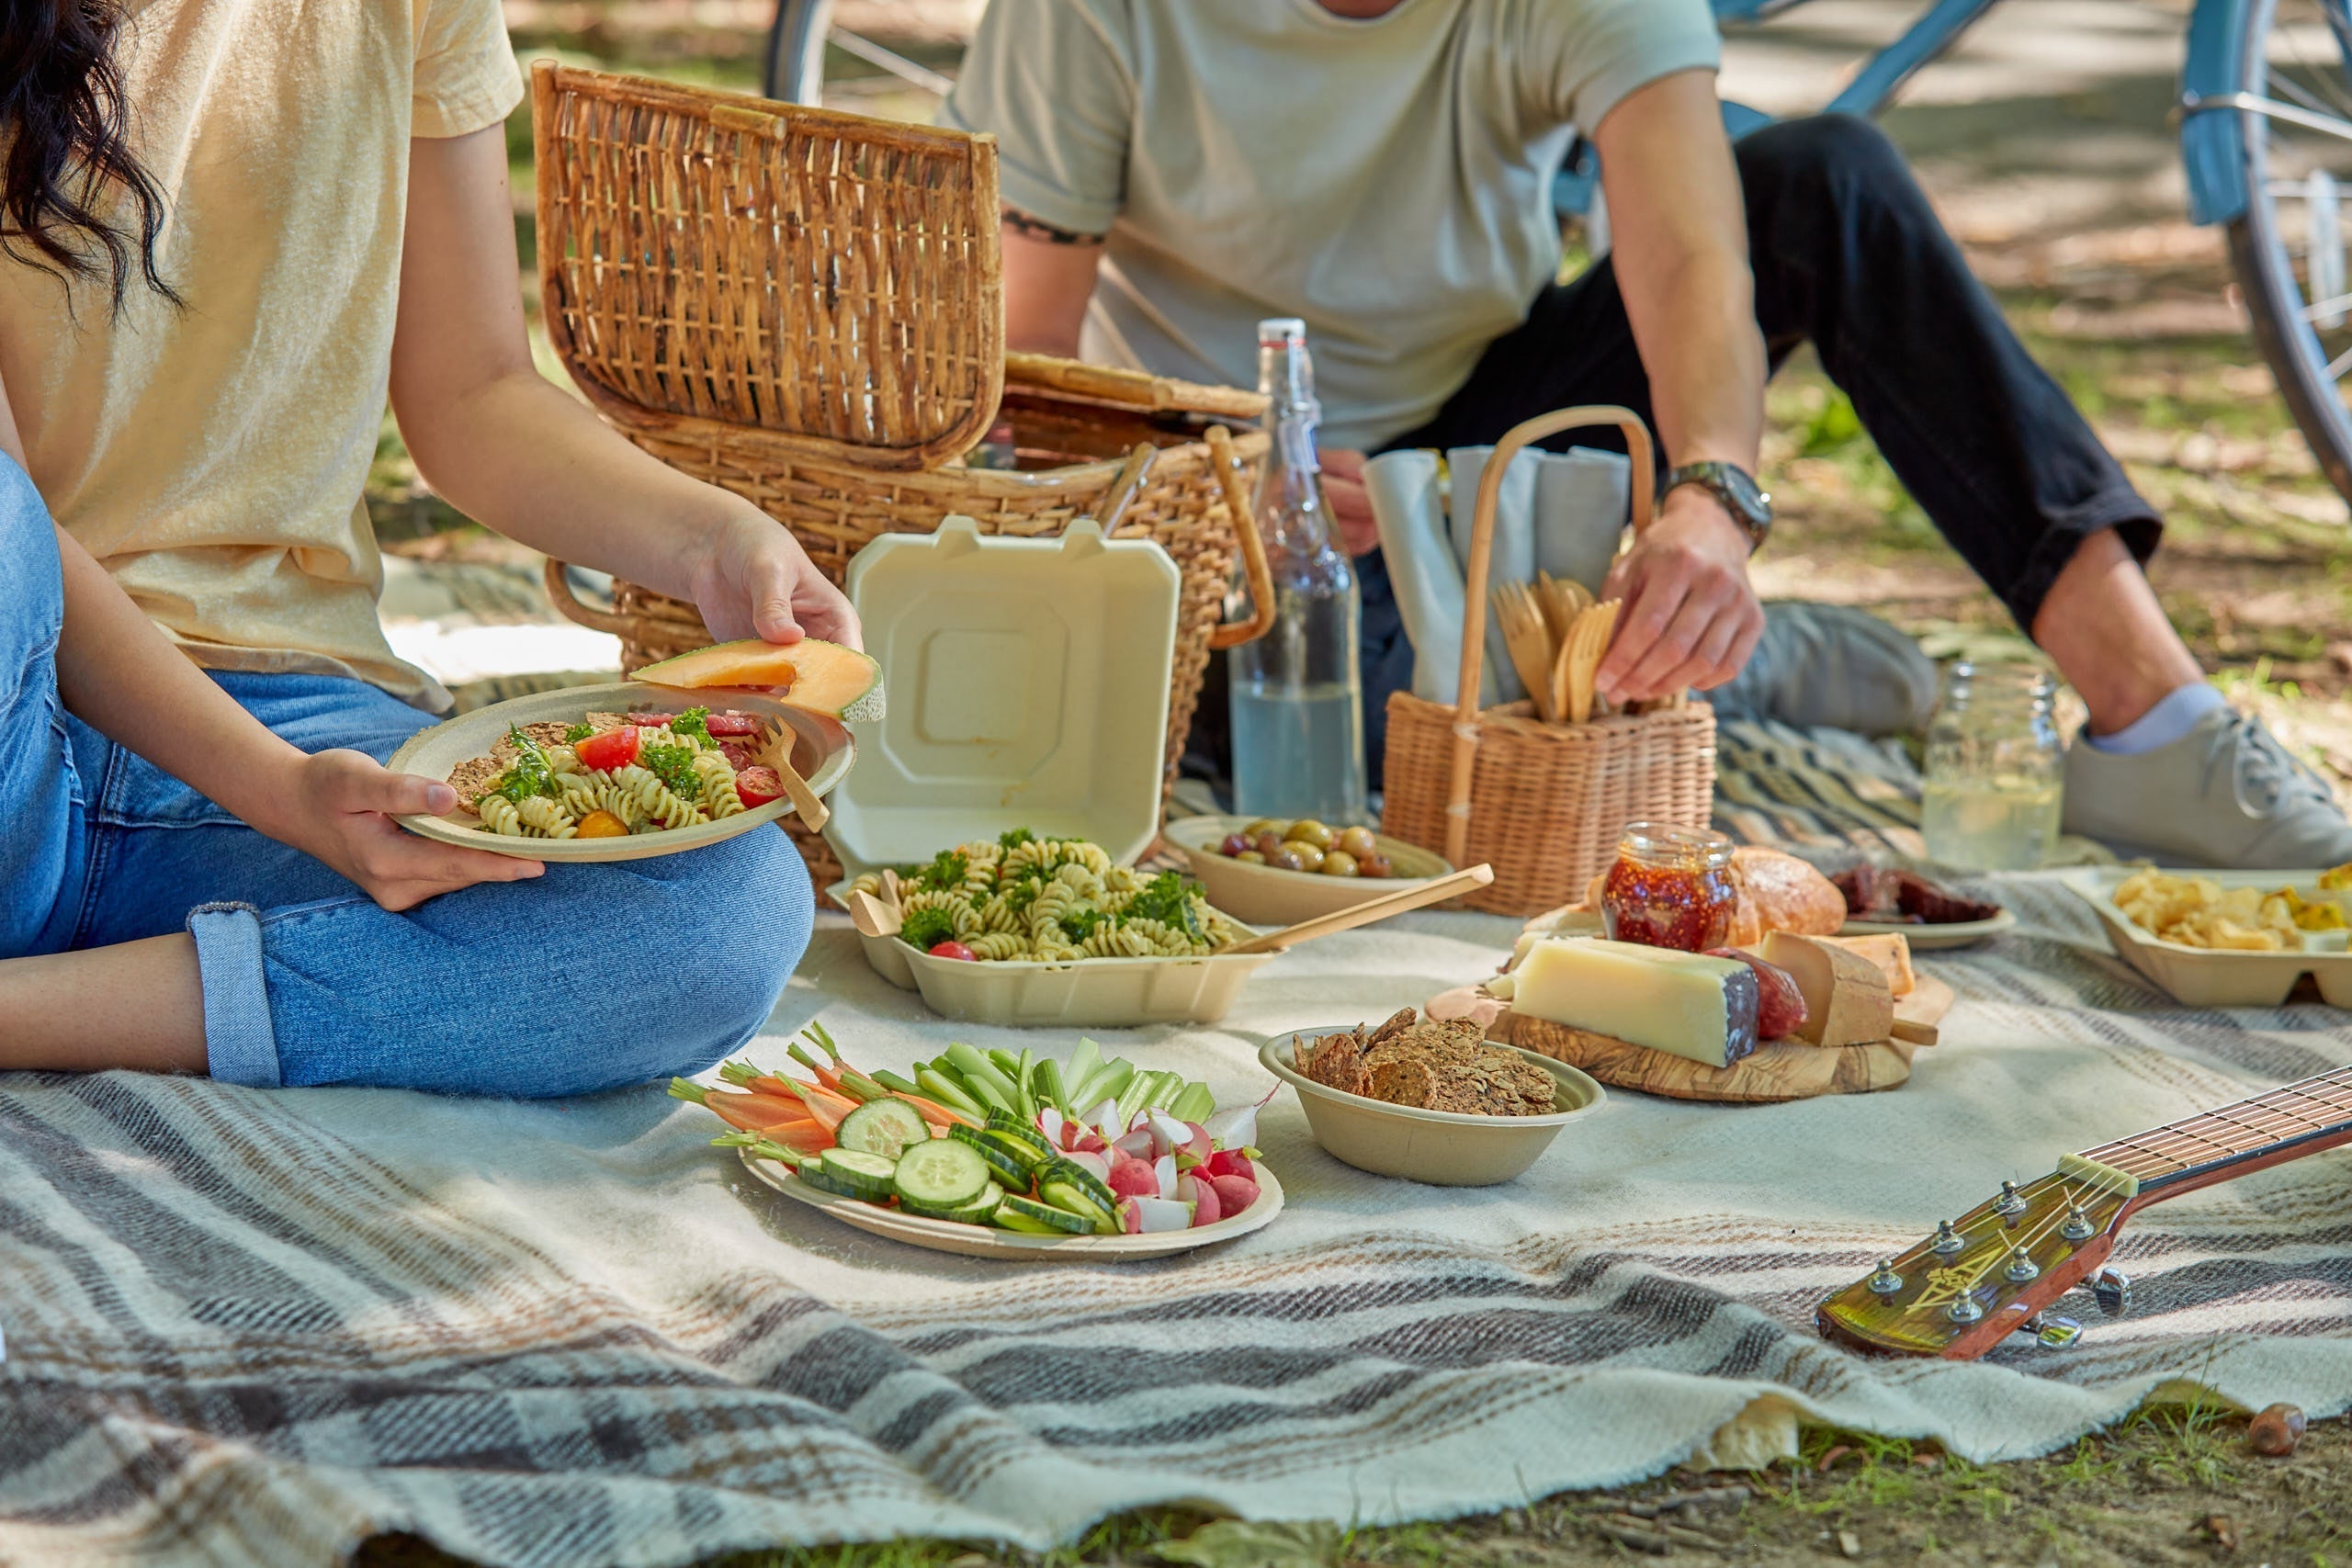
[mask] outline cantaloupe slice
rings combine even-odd
[[[884,692],[878,663],[866,654],[820,639],[807,638],[791,645],[777,645],[755,638],[713,645],[639,669],[632,680],[675,688],[764,687],[778,701],[854,723],[879,719],[884,712]]]

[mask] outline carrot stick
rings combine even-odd
[[[775,1096],[715,1092],[683,1078],[673,1078],[669,1091],[673,1097],[700,1104],[739,1130],[754,1133],[793,1130],[816,1122],[797,1103]]]

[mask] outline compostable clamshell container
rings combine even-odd
[[[827,838],[849,874],[929,860],[938,850],[1024,827],[1043,838],[1086,839],[1125,865],[1148,851],[1159,830],[1170,661],[1174,656],[1182,574],[1163,548],[1148,539],[1108,538],[1084,520],[1046,539],[983,535],[971,518],[949,517],[934,534],[882,536],[863,548],[849,565],[845,587],[889,687],[886,717],[853,727],[861,767],[835,791]],[[981,962],[930,957],[894,937],[860,937],[872,967],[948,1017],[982,1023],[1108,1027],[1216,1020],[1229,1006],[1242,980],[1272,956],[1089,959],[1066,963]],[[829,890],[839,906],[847,884]]]
[[[2352,953],[2346,953],[2343,931],[2304,933],[2303,950],[2267,952],[2201,948],[2161,939],[2131,919],[2114,901],[2114,894],[2139,868],[2102,867],[2068,872],[2061,880],[2089,906],[2106,930],[2118,955],[2177,1000],[2189,1007],[2267,1008],[2282,1005],[2305,974],[2313,977],[2323,1000],[2335,1008],[2352,1008]],[[2318,887],[2318,869],[2251,872],[2162,868],[2165,875],[2207,879],[2226,889],[2252,886],[2266,893],[2291,887],[2309,902],[2346,904],[2343,895]]]

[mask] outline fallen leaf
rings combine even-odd
[[[2239,1537],[2233,1523],[2226,1515],[2214,1514],[2207,1517],[2201,1523],[2201,1528],[2223,1551],[2234,1551],[2239,1544]]]
[[[1153,1554],[1161,1561],[1194,1568],[1333,1568],[1340,1553],[1341,1535],[1338,1526],[1325,1519],[1301,1522],[1221,1520],[1204,1526],[1184,1540],[1154,1547]]]

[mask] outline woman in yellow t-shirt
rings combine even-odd
[[[447,693],[391,653],[375,613],[382,573],[361,495],[387,397],[423,476],[458,508],[522,542],[692,599],[718,637],[859,638],[849,605],[764,513],[643,456],[535,370],[525,335],[503,127],[523,88],[495,0],[378,0],[367,6],[285,6],[223,0],[27,0],[0,20],[0,57],[28,63],[0,113],[0,715],[15,749],[1,765],[0,1068],[149,1066],[257,1085],[362,1083],[519,1095],[577,1093],[707,1066],[763,1023],[808,938],[814,908],[805,873],[783,834],[753,834],[685,856],[545,872],[430,852],[382,818],[401,786],[358,756],[294,766],[295,753],[360,752],[379,760],[447,704]],[[124,635],[73,636],[83,605],[129,606],[93,587],[97,568],[209,678],[198,701]],[[697,998],[655,1031],[612,998],[616,976],[676,973]],[[142,757],[59,709],[51,660],[56,554],[64,556],[64,705],[139,742]],[[180,745],[151,716],[165,710],[216,747]],[[277,739],[221,716],[222,692]]]

